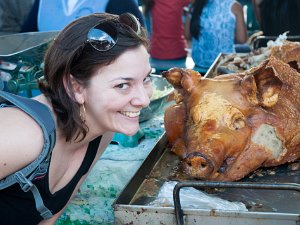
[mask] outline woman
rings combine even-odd
[[[50,219],[43,220],[35,206],[32,193],[28,192],[23,192],[17,184],[0,191],[0,209],[1,224],[54,224],[63,211],[67,204],[77,192],[80,186],[99,157],[110,142],[114,131],[128,135],[133,135],[139,130],[139,116],[141,109],[150,103],[149,99],[152,94],[152,85],[149,75],[151,71],[147,49],[147,43],[145,32],[137,20],[132,14],[127,13],[119,16],[108,14],[94,14],[77,19],[62,30],[46,53],[44,70],[46,82],[40,83],[41,95],[34,98],[39,102],[49,107],[56,121],[56,143],[53,150],[48,171],[45,177],[33,181],[41,194],[45,205],[53,215]],[[0,180],[25,166],[38,157],[43,147],[43,133],[37,124],[28,116],[19,110],[12,107],[0,108],[1,125],[0,130]]]
[[[190,29],[186,29],[186,36],[192,38],[192,57],[196,65],[201,68],[208,69],[216,58],[219,53],[235,53],[235,48],[234,44],[241,44],[247,42],[247,31],[241,4],[233,0],[195,0],[190,25],[187,23]]]

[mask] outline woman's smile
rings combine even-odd
[[[138,117],[140,115],[140,111],[120,111],[121,114],[127,117],[132,118]]]

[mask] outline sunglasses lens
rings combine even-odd
[[[117,32],[116,28],[113,23],[109,23],[108,22],[104,23],[101,23],[92,28],[88,33],[88,40],[89,42],[96,50],[101,51],[107,51],[113,47],[116,44],[117,40]]]
[[[135,16],[130,13],[124,13],[119,16],[119,21],[124,24],[125,24],[130,27],[139,35],[141,31],[140,30],[140,26],[141,26],[139,21]]]

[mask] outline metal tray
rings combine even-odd
[[[24,61],[31,63],[35,65],[39,65],[43,60],[44,54],[50,42],[57,36],[58,32],[36,32],[20,33],[0,36],[0,60],[7,61],[13,63],[17,63],[21,59]]]
[[[58,33],[59,32],[30,32],[28,33],[22,33],[6,35],[0,37],[0,90],[4,90],[9,92],[28,97],[32,97],[40,93],[38,89],[37,80],[43,76],[43,61],[45,52]]]
[[[214,61],[209,69],[205,75],[204,78],[213,78],[217,76],[222,74],[237,73],[245,72],[247,70],[256,66],[257,66],[270,56],[269,55],[268,52],[263,53],[257,52],[252,52],[248,53],[229,53],[231,54],[224,53],[220,53]]]
[[[300,176],[299,163],[287,164],[271,168],[265,168],[257,170],[245,178],[238,182],[212,182],[190,181],[181,172],[180,161],[177,156],[170,152],[166,136],[164,134],[150,153],[134,176],[120,194],[113,204],[116,224],[184,224],[203,224],[207,225],[220,223],[223,225],[236,224],[257,224],[268,225],[281,224],[279,225],[299,224],[300,194],[299,192],[300,188],[299,182]],[[180,188],[189,184],[214,195],[230,201],[235,201],[244,202],[249,212],[200,209],[181,209],[177,199]],[[163,183],[170,180],[180,181],[179,186],[174,188],[175,207],[159,207],[149,206],[148,203],[152,202],[156,197]]]
[[[216,73],[219,62],[222,57],[223,57],[224,53],[220,53],[214,61],[210,67],[207,71],[204,77],[205,78],[213,78],[219,74]]]

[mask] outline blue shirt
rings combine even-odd
[[[235,51],[234,47],[235,29],[235,17],[231,10],[231,8],[234,2],[233,0],[208,0],[207,4],[204,7],[201,15],[200,16],[200,34],[198,40],[192,37],[192,57],[194,61],[197,66],[205,68],[209,68],[216,58],[219,53],[234,53]]]
[[[93,7],[95,11],[93,12],[105,12],[119,15],[125,12],[129,12],[136,16],[139,20],[142,26],[144,26],[144,19],[142,14],[138,7],[136,0],[97,0],[97,2],[101,2],[96,4],[100,8]],[[34,4],[25,23],[23,24],[21,32],[26,32],[41,31],[37,28],[41,26],[38,23],[38,13],[41,19],[43,14],[39,13],[40,8],[40,1],[46,1],[44,0],[35,0]],[[51,11],[45,7],[45,13],[49,14],[48,21],[52,21],[56,23],[57,21],[56,17],[59,12],[57,11]],[[47,28],[43,26],[44,31],[47,30],[53,30],[53,29],[57,30],[59,28],[55,28],[52,26]],[[78,12],[76,18],[81,15],[88,12]],[[55,0],[49,0],[50,4]],[[58,10],[61,11],[62,9]]]

